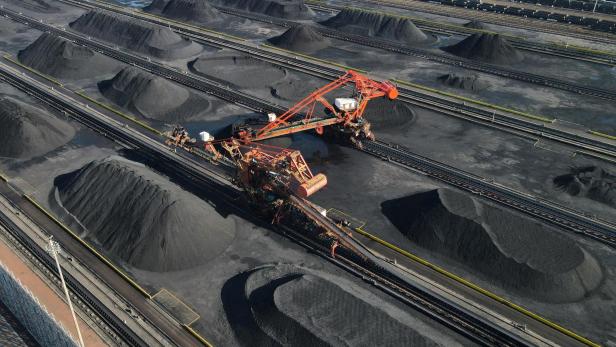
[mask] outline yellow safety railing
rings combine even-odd
[[[356,228],[355,231],[364,236],[408,258],[439,273],[496,301],[521,313],[558,331],[586,345],[594,347],[600,347],[600,345],[565,328],[520,306],[509,301],[461,277],[449,272],[438,266],[433,264],[428,261],[398,247],[371,234],[360,228]]]
[[[85,247],[98,258],[113,270],[120,276],[125,280],[134,288],[139,291],[142,295],[149,299],[152,299],[152,296],[142,287],[117,267],[109,260],[103,255],[94,248],[87,242],[65,225],[30,196],[24,194],[23,197],[36,207],[55,223],[64,230],[76,240]]]

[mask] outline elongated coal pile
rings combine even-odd
[[[481,33],[483,34],[473,34],[460,42],[454,45],[441,48],[442,50],[461,57],[497,64],[510,64],[520,62],[523,58],[523,54],[513,47],[501,36],[497,34]]]
[[[253,12],[263,14],[274,17],[289,19],[309,19],[314,16],[314,12],[305,5],[304,0],[213,0],[210,2],[223,7],[233,8],[249,12]]]
[[[63,145],[70,141],[73,137],[75,133],[75,129],[68,123],[55,117],[44,110],[30,105],[24,102],[11,97],[6,96],[0,98],[0,143],[0,156],[15,158],[29,158],[39,156]]]
[[[93,77],[99,74],[107,73],[115,68],[119,64],[110,58],[93,51],[89,48],[77,45],[67,39],[53,35],[48,33],[44,33],[34,42],[18,53],[18,58],[20,62],[46,74],[54,77],[68,79],[81,79]]]
[[[428,36],[414,25],[409,19],[381,13],[365,11],[357,9],[344,9],[335,16],[321,23],[326,26],[350,33],[373,37],[377,37],[409,44],[414,44],[423,42],[427,40]]]
[[[281,35],[271,38],[268,40],[271,44],[284,49],[302,52],[313,52],[327,47],[332,43],[329,39],[324,37],[319,33],[310,25],[300,24],[302,25],[297,25],[290,28]]]
[[[59,177],[56,181],[61,203],[89,232],[88,236],[97,242],[112,255],[139,269],[161,272],[187,269],[202,264],[215,257],[226,249],[235,236],[235,225],[234,220],[220,216],[213,207],[143,165],[118,157],[109,157],[104,159],[91,162],[75,172]]]
[[[601,284],[603,276],[602,270],[596,259],[571,239],[533,220],[488,204],[459,192],[447,189],[437,189],[393,200],[382,203],[382,211],[397,228],[413,242],[426,249],[443,255],[481,272],[491,280],[536,299],[551,302],[573,302],[581,300]]]
[[[151,13],[160,14],[166,17],[180,20],[204,23],[221,20],[226,17],[217,10],[206,0],[154,0],[151,4],[145,7],[144,11]]]
[[[108,42],[114,43],[123,47],[159,58],[166,59],[177,59],[192,56],[200,52],[202,47],[189,40],[183,38],[179,35],[173,32],[170,28],[156,25],[135,19],[130,17],[104,11],[90,11],[81,16],[69,25],[72,29]]]

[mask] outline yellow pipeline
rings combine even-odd
[[[482,288],[463,278],[449,272],[440,267],[429,262],[396,246],[373,235],[365,231],[361,227],[355,229],[358,233],[384,246],[393,250],[398,253],[439,273],[478,292],[494,300],[519,312],[544,324],[586,345],[594,347],[600,347],[600,345],[589,340],[569,330],[534,313],[495,294]]]

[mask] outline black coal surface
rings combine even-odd
[[[235,236],[234,220],[220,216],[213,207],[143,165],[118,157],[109,157],[91,162],[75,172],[58,177],[55,182],[62,205],[69,212],[88,230],[87,236],[93,239],[114,256],[137,268],[150,271],[162,272],[188,269],[204,263],[214,258],[228,247]]]
[[[478,79],[480,78],[476,75],[458,75],[454,73],[449,73],[438,77],[437,80],[444,84],[448,86],[465,90],[474,91],[482,90],[488,87],[489,83]]]
[[[17,5],[20,7],[34,11],[38,12],[47,13],[54,13],[60,11],[58,7],[51,5],[48,0],[4,0],[2,1]]]
[[[483,34],[473,34],[455,45],[440,48],[452,54],[469,59],[480,60],[486,62],[498,64],[506,64],[517,63],[523,59],[522,53],[512,46],[503,38],[497,34],[481,33]]]
[[[287,265],[279,265],[256,269],[243,276],[243,282],[236,285],[244,291],[235,296],[233,302],[227,302],[226,309],[229,320],[241,341],[247,346],[272,346],[276,345],[299,346],[329,346],[338,345],[361,346],[434,346],[439,345],[429,337],[427,332],[417,330],[390,308],[390,305],[357,287],[348,288],[342,283],[333,281],[305,268]],[[223,301],[228,294],[223,293]],[[242,299],[238,300],[238,296],[244,295]]]
[[[49,152],[65,144],[71,140],[75,134],[75,130],[70,124],[51,115],[46,111],[35,107],[21,101],[8,96],[0,97],[0,143],[0,156],[15,158],[29,158],[38,156]]]
[[[252,12],[263,14],[270,16],[289,19],[309,19],[314,16],[314,12],[305,5],[304,0],[211,0],[211,2],[220,6],[225,7],[238,9],[243,11]]]
[[[144,11],[151,13],[160,14],[166,17],[181,20],[203,23],[215,21],[223,19],[224,15],[217,10],[206,0],[154,0],[151,4],[145,7]]]
[[[571,302],[580,300],[601,284],[603,275],[601,268],[595,259],[572,240],[559,234],[532,220],[516,215],[509,211],[489,205],[461,193],[447,189],[438,189],[398,199],[386,201],[381,205],[382,211],[395,226],[410,240],[422,247],[454,259],[483,273],[507,287],[534,298],[551,302]]]
[[[154,120],[165,121],[178,121],[196,118],[211,108],[211,101],[194,94],[182,86],[134,67],[126,67],[115,75],[112,79],[102,81],[98,83],[99,89],[104,96],[116,104],[142,117]]]
[[[371,124],[373,130],[380,131],[394,130],[399,131],[404,128],[411,125],[416,119],[416,113],[408,103],[404,103],[396,100],[390,100],[383,98],[370,100],[364,112],[364,116]]]
[[[600,167],[595,166],[573,167],[570,173],[556,177],[553,181],[556,187],[563,190],[573,196],[585,197],[602,203],[612,207],[616,207],[616,175],[609,172]]]
[[[350,33],[373,37],[378,37],[401,42],[408,44],[413,44],[423,42],[427,40],[428,36],[415,26],[409,19],[380,13],[347,8],[342,10],[335,16],[321,23],[326,26]]]
[[[77,45],[67,39],[53,35],[48,33],[44,33],[34,42],[18,53],[18,58],[20,62],[46,74],[59,78],[74,79],[80,79],[93,77],[102,74],[107,73],[118,65],[117,61],[93,51],[89,48]]]
[[[473,20],[464,24],[463,26],[469,28],[484,30],[487,29],[485,24],[484,23],[480,21]]]
[[[241,88],[257,88],[270,85],[285,78],[289,72],[286,69],[247,55],[236,54],[238,52],[222,52],[214,56],[202,56],[189,63],[189,68],[194,72],[201,75],[224,82],[232,84]]]
[[[71,28],[85,34],[93,36],[105,41],[111,42],[129,49],[164,59],[178,59],[193,56],[202,51],[202,47],[189,40],[185,39],[173,32],[170,28],[156,25],[134,19],[130,17],[116,14],[104,11],[91,11],[79,17],[80,18],[69,24]]]
[[[329,39],[324,37],[313,28],[311,25],[301,24],[290,28],[281,35],[271,38],[268,40],[271,44],[284,49],[302,52],[313,52],[327,47],[332,43]]]

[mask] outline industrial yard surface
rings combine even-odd
[[[562,1],[396,0],[0,0],[0,262],[23,260],[10,287],[27,289],[19,294],[47,308],[51,330],[33,329],[36,309],[20,309],[0,295],[0,345],[43,346],[57,327],[57,346],[87,345],[160,346],[616,346],[616,6],[609,2]],[[62,285],[65,281],[81,332],[77,332]],[[59,253],[47,247],[50,237],[60,246]]]

